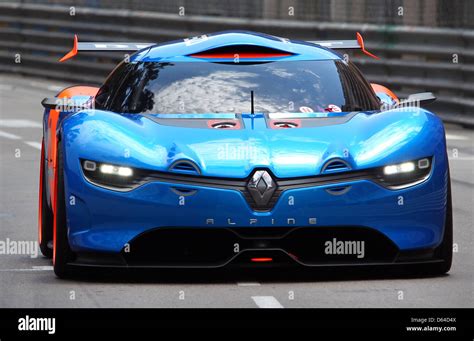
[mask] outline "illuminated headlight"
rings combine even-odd
[[[127,167],[116,166],[108,164],[102,164],[100,167],[100,171],[105,174],[111,174],[121,176],[129,176],[133,175],[133,172],[131,168]]]
[[[395,165],[391,165],[384,167],[384,174],[387,175],[391,175],[401,173],[413,172],[415,169],[415,163],[413,162],[406,162],[401,164]]]
[[[424,181],[427,179],[431,171],[432,165],[432,157],[427,157],[421,159],[403,162],[398,164],[388,165],[379,169],[377,177],[377,181],[381,184],[392,189],[399,189],[415,185]]]
[[[140,172],[130,167],[106,163],[104,163],[88,160],[81,160],[82,168],[85,178],[90,182],[98,186],[116,190],[129,190],[135,188],[139,184],[141,176]]]

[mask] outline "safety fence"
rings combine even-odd
[[[84,83],[100,84],[124,54],[111,52],[84,53],[69,61],[59,64],[58,59],[72,47],[73,34],[78,34],[80,41],[125,41],[158,42],[194,36],[217,31],[240,29],[262,32],[285,37],[306,40],[353,39],[357,30],[364,35],[367,49],[379,56],[380,60],[373,59],[356,52],[350,54],[350,58],[360,67],[370,81],[388,86],[402,97],[415,92],[433,91],[438,98],[430,108],[448,121],[474,125],[474,85],[474,30],[411,26],[328,22],[318,22],[299,20],[227,17],[149,12],[133,10],[41,4],[0,2],[0,71]]]

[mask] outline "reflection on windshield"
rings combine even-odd
[[[161,112],[176,112],[176,103],[180,104],[184,112],[195,111],[198,107],[201,112],[205,113],[216,112],[250,112],[250,90],[258,87],[258,82],[251,82],[259,76],[255,73],[232,71],[217,71],[205,76],[197,76],[175,82],[165,87],[156,95],[157,105],[153,110]],[[275,102],[270,99],[260,98],[256,109],[260,111],[275,112],[279,110]]]
[[[271,113],[349,111],[356,110],[375,110],[379,106],[366,81],[347,64],[341,61],[300,61],[245,64],[196,62],[166,63],[149,62],[139,63],[128,75],[119,89],[109,110],[118,112],[139,113],[214,113],[231,112],[235,113],[250,112],[250,90],[255,92],[255,111]]]

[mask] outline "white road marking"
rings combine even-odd
[[[42,124],[39,122],[23,119],[0,119],[0,127],[19,128],[42,128]]]
[[[9,133],[2,131],[0,131],[0,137],[3,137],[9,139],[16,140],[21,139],[21,137],[17,135]]]
[[[260,286],[260,283],[254,282],[241,282],[236,284],[239,286],[245,287],[256,286]]]
[[[54,267],[50,266],[33,266],[32,268],[14,269],[0,269],[0,272],[26,272],[43,271],[52,271]]]
[[[474,161],[474,156],[468,156],[464,157],[449,157],[447,158],[451,161]]]
[[[32,268],[35,270],[40,271],[53,271],[53,266],[33,266]]]
[[[41,150],[42,145],[41,144],[41,143],[33,141],[25,141],[25,145],[26,144],[30,146],[39,150]]]
[[[284,308],[276,298],[272,296],[251,296],[252,299],[259,308]]]
[[[22,138],[20,136],[0,130],[0,137],[2,137],[13,140],[22,140]],[[24,141],[24,143],[36,149],[41,150],[41,143],[34,141]]]
[[[57,85],[54,85],[56,84],[51,85],[47,83],[44,83],[33,81],[29,83],[30,86],[38,88],[45,89],[52,91],[56,91],[56,92],[61,90],[65,87]]]
[[[470,139],[466,136],[450,134],[446,134],[446,139],[449,140],[468,140]]]
[[[0,89],[1,91],[6,90],[4,91],[9,91],[13,90],[13,86],[4,84],[0,84]]]

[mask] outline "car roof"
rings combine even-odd
[[[228,60],[230,58],[200,58],[196,56],[210,50],[221,48],[241,46],[248,48],[263,49],[271,49],[277,51],[284,52],[288,55],[276,57],[269,54],[263,57],[245,58],[246,61],[259,60],[257,61],[294,60],[342,60],[341,56],[334,51],[316,44],[305,41],[293,40],[255,32],[247,31],[224,31],[191,38],[177,40],[161,44],[154,45],[138,52],[131,59],[132,62],[176,62],[180,61],[185,62],[216,62]]]

